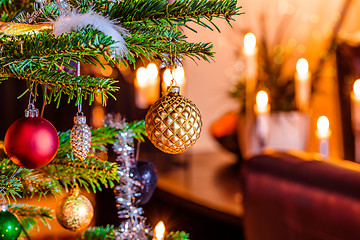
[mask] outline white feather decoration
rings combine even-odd
[[[123,36],[127,35],[128,31],[124,28],[116,24],[117,22],[109,19],[91,10],[86,13],[82,14],[78,13],[74,10],[61,15],[53,23],[53,32],[56,37],[62,34],[62,33],[74,31],[85,28],[90,27],[98,30],[111,37],[116,42],[111,46],[116,48],[115,50],[116,54],[123,56],[128,52],[127,46]]]

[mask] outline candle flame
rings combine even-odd
[[[163,221],[159,221],[155,228],[154,232],[155,238],[157,240],[162,240],[164,238],[165,230],[165,226]]]
[[[155,63],[150,63],[149,65],[148,63],[147,69],[146,67],[147,73],[150,79],[156,79],[158,75],[158,69]]]
[[[136,82],[139,87],[143,87],[147,86],[148,82],[148,74],[147,70],[143,67],[141,67],[137,70],[136,77]]]
[[[360,79],[359,79],[355,81],[353,87],[353,91],[356,98],[360,99]]]
[[[177,66],[172,72],[172,73],[177,84],[178,85],[182,85],[184,82],[185,76],[185,72],[183,67],[181,66]]]
[[[257,104],[259,108],[265,108],[268,103],[268,94],[264,91],[259,91],[256,96],[256,104]]]
[[[309,70],[309,66],[308,61],[304,58],[300,58],[297,62],[296,67],[297,73],[301,76],[305,76],[307,75]]]
[[[244,37],[244,51],[249,54],[250,54],[254,53],[256,46],[256,38],[254,34],[252,33],[247,33]]]
[[[163,78],[164,82],[166,86],[170,86],[171,82],[171,81],[173,78],[173,76],[170,70],[171,69],[167,69],[164,71]]]
[[[329,134],[329,121],[327,117],[325,116],[321,116],[320,118],[319,116],[317,123],[317,127],[319,134],[323,135],[324,136]]]

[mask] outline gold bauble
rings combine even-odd
[[[90,151],[91,145],[91,132],[90,128],[86,123],[86,117],[84,116],[75,116],[74,119],[74,125],[71,131],[70,140],[72,150],[76,158],[77,158],[82,161],[86,159]]]
[[[170,87],[169,94],[161,98],[152,105],[146,115],[145,120],[145,129],[151,142],[159,149],[166,153],[175,154],[181,153],[185,151],[195,144],[200,135],[202,124],[200,112],[193,102],[183,96],[179,95],[180,89],[179,87]]]
[[[56,210],[56,214],[57,220],[62,227],[69,230],[73,231],[77,231],[85,228],[91,223],[93,216],[94,212],[93,207],[90,201],[84,196],[79,194],[79,188],[74,188],[71,192],[69,196],[64,197],[57,206]]]

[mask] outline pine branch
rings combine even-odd
[[[148,59],[159,58],[161,59],[166,57],[168,55],[175,57],[181,56],[190,58],[195,61],[202,59],[208,61],[214,56],[214,52],[212,52],[213,45],[210,43],[190,43],[183,40],[186,37],[183,35],[179,35],[179,31],[172,35],[169,34],[167,38],[163,38],[162,36],[145,33],[138,32],[134,34],[125,38],[129,46],[129,50],[137,57],[144,57]],[[133,58],[129,60],[134,61]]]
[[[81,238],[83,240],[115,240],[115,232],[116,228],[112,225],[108,225],[105,227],[94,227],[87,229],[84,233]]]
[[[51,163],[41,169],[46,172],[50,176],[60,182],[65,188],[72,187],[75,182],[81,187],[84,187],[88,192],[93,191],[94,193],[98,190],[101,191],[103,186],[112,188],[117,180],[118,182],[117,164],[97,159],[94,157],[89,157],[85,160],[81,161],[73,157],[72,152],[68,158],[58,159],[54,159]]]
[[[93,227],[86,230],[82,236],[81,240],[115,240],[115,233],[118,229],[116,228],[112,225],[108,225],[104,227]],[[175,232],[171,232],[165,236],[165,240],[190,240],[189,234],[185,232],[181,231],[182,232],[179,231]],[[150,235],[147,236],[149,240],[153,239],[154,238]]]
[[[0,194],[3,199],[8,202],[10,197],[14,199],[25,196],[33,197],[36,193],[39,197],[49,193],[53,194],[57,193],[61,193],[63,187],[67,188],[72,187],[76,181],[80,187],[84,187],[88,191],[101,191],[103,186],[108,187],[113,187],[118,180],[118,164],[100,160],[92,154],[84,161],[80,161],[73,156],[70,144],[70,130],[65,132],[59,133],[59,150],[54,160],[46,166],[40,169],[29,169],[21,168],[12,178],[11,176],[18,167],[6,157],[0,163],[0,171],[3,175],[0,175]],[[130,131],[136,135],[133,136],[141,141],[145,133],[144,126],[144,121],[137,121],[125,124],[122,129],[118,129],[110,127],[105,127],[97,129],[92,129],[92,149],[106,152],[106,144],[114,144],[117,140],[117,136],[120,131]],[[5,154],[3,151],[0,156]]]
[[[170,232],[167,236],[166,234],[165,240],[190,240],[189,234],[185,232],[181,231],[182,232],[179,231],[175,232]]]
[[[14,201],[17,197],[21,197],[21,195],[19,193],[21,190],[22,185],[20,181],[17,179],[10,178],[9,176],[5,175],[0,175],[0,195],[3,201],[6,202],[10,202],[10,198],[14,199]],[[3,163],[4,162],[1,162],[1,166]],[[3,171],[2,174],[4,174]]]
[[[2,0],[4,1],[0,1],[0,10],[1,14],[0,21],[10,21],[14,19],[18,14],[19,12],[24,11],[30,8],[32,8],[35,1],[35,0],[12,1],[6,1]]]
[[[167,0],[150,0],[146,1],[138,0],[126,0],[117,2],[103,1],[94,1],[90,0],[84,1],[76,1],[71,1],[73,5],[85,12],[92,8],[106,16],[119,21],[125,28],[129,25],[136,23],[141,23],[145,25],[150,22],[160,25],[164,23],[169,23],[174,26],[186,26],[188,22],[193,22],[203,27],[220,30],[212,20],[215,18],[225,19],[230,25],[230,20],[233,20],[232,16],[243,14],[239,12],[236,0],[226,0],[228,1],[216,0],[211,1],[205,0],[200,0],[196,1],[190,0],[178,0],[169,5]],[[211,27],[208,23],[212,25]]]
[[[50,226],[48,222],[48,220],[53,219],[53,215],[52,217],[53,210],[50,209],[45,207],[41,207],[22,204],[10,204],[9,207],[9,211],[17,215],[20,219],[20,223],[25,230],[28,230],[39,227],[38,222],[40,222],[50,228]]]
[[[87,57],[86,53],[91,53],[90,57],[101,55],[111,63],[115,64],[104,49],[115,42],[110,37],[105,35],[101,32],[92,30],[91,28],[83,29],[76,32],[65,33],[57,37],[45,31],[40,32],[36,34],[15,36],[10,37],[5,35],[0,35],[0,42],[3,48],[1,55],[1,60],[3,61],[8,59],[21,60],[36,60],[51,59],[62,53],[68,53],[68,57],[75,57],[82,54]],[[79,59],[65,59],[68,61],[60,61],[60,63]],[[102,64],[99,60],[95,59],[97,63]],[[59,63],[56,60],[55,63]]]
[[[0,195],[6,202],[10,202],[9,196],[14,200],[19,197],[32,197],[36,194],[38,194],[39,198],[43,195],[49,193],[53,194],[61,192],[61,185],[48,176],[44,174],[41,170],[20,168],[17,172],[17,167],[10,159],[4,158],[0,163],[0,171],[2,174],[0,177]],[[15,171],[16,171],[16,175],[12,176]]]
[[[44,92],[46,104],[53,100],[59,104],[62,94],[68,95],[68,101],[76,97],[76,104],[82,103],[83,99],[89,99],[89,105],[94,99],[95,94],[101,93],[104,100],[108,95],[113,96],[111,92],[117,91],[119,87],[113,86],[117,81],[111,79],[95,78],[87,76],[76,76],[63,72],[58,72],[54,70],[56,66],[60,68],[62,66],[73,68],[68,64],[72,61],[78,61],[95,65],[98,64],[102,65],[99,59],[100,56],[104,57],[106,61],[113,65],[116,63],[103,51],[104,47],[111,45],[113,40],[101,33],[88,29],[73,33],[66,33],[57,38],[52,35],[45,32],[30,36],[12,37],[2,37],[3,51],[0,60],[0,74],[4,78],[12,77],[27,80],[35,83],[35,88],[39,85],[46,85],[49,91]]]

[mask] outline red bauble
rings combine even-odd
[[[43,118],[39,117],[23,117],[14,122],[9,128],[6,133],[4,142],[6,153],[15,164],[25,168],[34,169],[42,167],[48,164],[56,155],[59,145],[59,140],[57,132],[54,126],[50,122]]]

